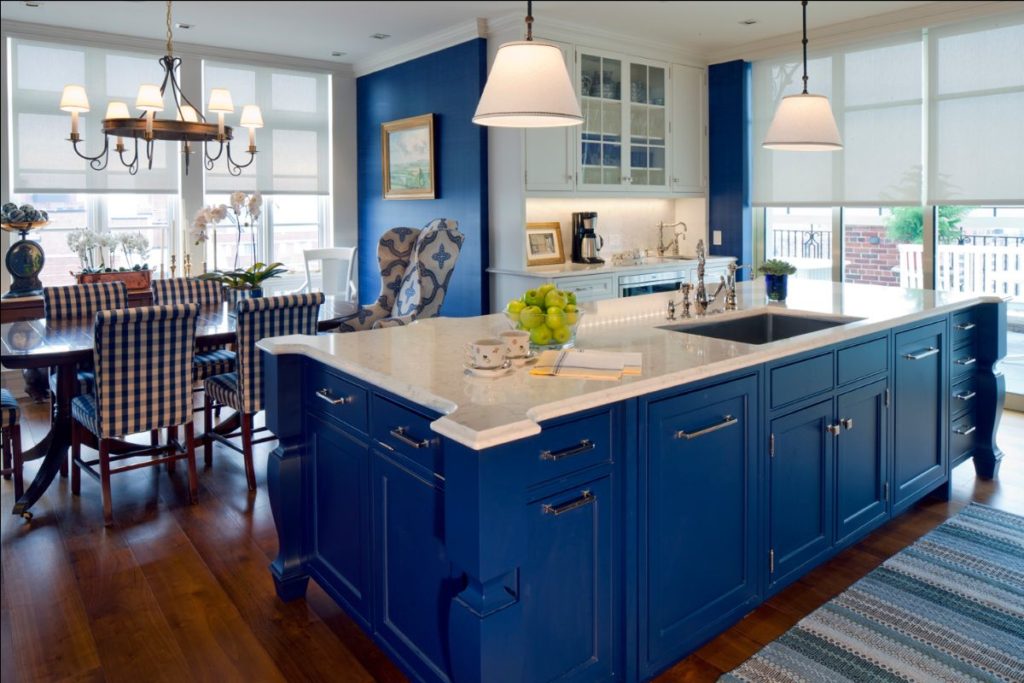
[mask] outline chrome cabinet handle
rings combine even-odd
[[[937,354],[941,351],[935,347],[928,347],[925,349],[915,353],[904,354],[904,359],[915,360],[920,360]]]
[[[405,427],[398,427],[390,429],[389,433],[390,435],[402,443],[413,448],[420,449],[429,447],[431,443],[430,439],[417,440],[409,436]]]
[[[955,363],[962,366],[968,366],[972,365],[976,363],[976,357],[967,357],[965,358],[956,359]]]
[[[588,439],[583,439],[577,445],[557,451],[545,450],[541,452],[540,456],[541,460],[550,461],[557,461],[580,454],[592,450],[596,447],[594,443]]]
[[[961,331],[966,331],[974,329],[977,325],[974,323],[962,323],[955,325],[955,329]]]
[[[976,430],[976,426],[973,425],[967,428],[958,428],[954,430],[954,433],[961,435],[969,435]]]
[[[568,502],[558,505],[544,504],[542,507],[544,514],[549,514],[554,516],[558,516],[570,511],[590,504],[596,501],[596,497],[588,490],[583,490],[580,496]]]
[[[316,393],[317,396],[331,405],[352,404],[356,399],[352,396],[341,397],[337,398],[333,397],[332,392],[327,388],[321,388]]]
[[[826,426],[825,430],[834,436],[838,436],[841,431],[841,425],[837,424],[834,424]]]
[[[724,428],[734,425],[738,423],[738,419],[730,415],[724,415],[720,422],[692,432],[688,432],[681,430],[676,432],[672,438],[679,439],[691,440],[717,431]]]
[[[954,399],[955,398],[962,401],[968,401],[972,399],[976,396],[976,391],[966,391],[954,395]]]
[[[841,426],[847,430],[852,430],[854,427],[854,420],[851,418],[844,418],[840,420]]]

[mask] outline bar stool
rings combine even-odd
[[[2,468],[0,472],[5,479],[10,479],[13,475],[15,491],[15,499],[21,498],[23,491],[23,476],[22,472],[23,460],[21,445],[20,408],[16,400],[8,390],[0,388],[0,436],[2,436]]]

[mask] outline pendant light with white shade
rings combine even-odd
[[[838,151],[844,147],[827,97],[808,93],[807,86],[807,21],[806,16],[807,0],[802,0],[803,18],[803,90],[801,94],[782,97],[762,145],[766,149],[797,151]]]
[[[474,123],[486,126],[524,128],[559,127],[577,125],[583,123],[583,116],[559,47],[532,39],[532,0],[528,4],[526,21],[527,29],[525,40],[506,43],[499,47],[473,119]]]

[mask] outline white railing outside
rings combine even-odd
[[[1007,295],[1020,299],[1024,293],[1024,248],[1017,246],[938,245],[936,256],[936,289],[944,291],[959,291]],[[898,244],[900,287],[923,288],[922,245]]]

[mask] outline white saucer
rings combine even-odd
[[[521,357],[516,357],[507,359],[516,367],[522,367],[533,363],[537,361],[540,355],[531,350],[528,355]]]
[[[466,373],[474,376],[488,378],[497,378],[509,374],[514,369],[512,363],[506,359],[504,364],[497,368],[479,368],[474,366],[469,363],[465,363],[464,366]]]

